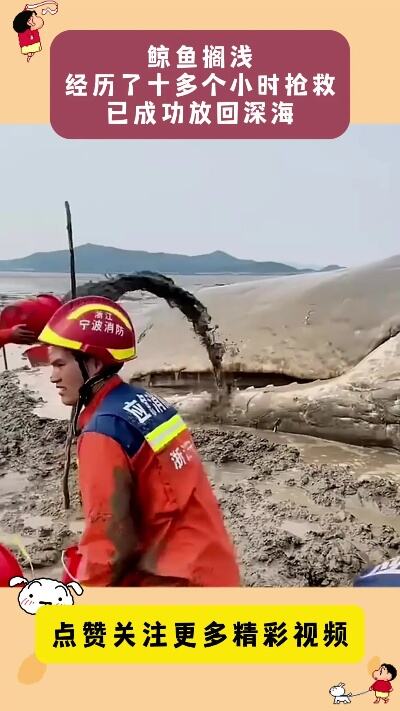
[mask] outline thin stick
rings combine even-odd
[[[4,362],[5,370],[8,370],[8,364],[7,359],[5,346],[3,346],[2,349]]]
[[[71,449],[73,437],[73,424],[75,413],[75,407],[73,407],[71,413],[68,435],[66,445],[65,463],[63,477],[63,490],[65,509],[70,509],[70,499],[68,483],[71,455]],[[72,224],[70,207],[68,201],[66,201],[65,206],[67,218],[67,225],[68,241],[70,256],[70,266],[71,294],[72,298],[76,298],[76,284],[75,261],[73,241]]]
[[[73,241],[72,226],[70,206],[67,200],[65,204],[67,219],[67,224],[68,240],[70,256],[70,268],[71,286],[71,290],[72,298],[76,298],[76,283],[75,260]]]
[[[72,440],[73,438],[72,424],[74,412],[74,408],[72,408],[71,419],[70,418],[69,430],[66,445],[65,462],[63,476],[63,491],[65,508],[66,510],[70,509],[70,499],[68,481],[70,465]]]

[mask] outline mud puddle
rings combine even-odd
[[[395,450],[378,447],[365,447],[346,444],[305,435],[288,434],[266,430],[233,426],[223,426],[224,432],[239,433],[244,433],[263,439],[267,439],[270,443],[281,444],[291,447],[295,447],[300,453],[302,461],[306,463],[326,465],[351,465],[355,475],[359,474],[383,477],[392,477],[396,480],[400,480],[400,453]],[[217,425],[207,425],[207,430],[220,430]]]
[[[23,477],[18,475],[15,471],[9,470],[5,472],[0,469],[0,505],[4,498],[23,491],[26,487],[27,483]]]
[[[394,479],[400,481],[400,454],[394,450],[379,448],[369,448],[330,442],[326,440],[316,440],[310,437],[292,439],[282,437],[281,441],[289,441],[298,448],[305,462],[321,464],[351,464],[355,475],[360,474]],[[272,433],[275,437],[277,433]]]
[[[232,462],[228,464],[217,464],[213,462],[206,462],[206,468],[208,473],[214,482],[216,484],[238,482],[249,478],[253,473],[253,469],[249,466],[243,464]]]
[[[24,525],[28,527],[36,529],[44,527],[45,528],[51,527],[53,525],[53,521],[51,517],[47,516],[40,516],[28,515],[23,517]]]
[[[355,517],[358,521],[376,526],[386,526],[396,531],[400,536],[400,518],[399,514],[391,516],[381,512],[377,504],[373,504],[363,503],[359,501],[358,497],[354,496],[355,497],[349,497],[346,503],[345,510]]]
[[[352,516],[358,523],[369,524],[373,526],[387,526],[391,528],[400,535],[400,516],[384,513],[379,509],[379,505],[375,502],[362,501],[357,494],[344,497],[342,505],[338,507],[335,515],[337,520],[344,519],[346,515]],[[268,496],[272,502],[289,502],[306,508],[309,513],[322,517],[326,515],[332,515],[332,511],[331,507],[315,504],[310,496],[304,491],[295,487],[287,487],[271,480],[267,485],[262,485],[259,487],[265,494],[272,493]]]
[[[309,533],[313,531],[316,532],[322,532],[322,528],[319,524],[307,523],[300,520],[296,520],[288,519],[283,521],[281,525],[281,529],[297,537],[302,539],[306,538]]]
[[[82,519],[78,519],[80,520],[75,520],[69,521],[69,529],[70,529],[72,533],[81,535],[84,529],[84,520]]]
[[[267,482],[254,480],[254,488],[272,503],[288,503],[303,507],[310,513],[321,517],[332,514],[331,507],[316,504],[306,491],[293,484],[288,486],[280,480],[270,477]],[[348,514],[354,517],[357,522],[379,526],[389,526],[400,535],[400,516],[381,512],[378,503],[374,501],[362,501],[357,493],[343,498],[343,502],[336,514],[338,519]],[[207,462],[207,470],[215,484],[221,484],[228,485],[254,478],[254,469],[244,464],[234,463],[217,465]],[[303,537],[310,531],[322,530],[319,524],[306,524],[302,521],[287,520],[281,527],[297,536]],[[291,477],[290,481],[299,481],[302,474],[301,470],[294,469],[290,470]],[[312,462],[310,451],[308,460]]]

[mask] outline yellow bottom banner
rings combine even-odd
[[[364,656],[365,634],[364,610],[356,606],[330,606],[200,605],[149,605],[123,606],[101,605],[89,606],[43,606],[36,615],[35,653],[38,659],[47,664],[274,664],[351,664],[359,662]]]

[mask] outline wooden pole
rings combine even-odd
[[[71,455],[71,449],[73,437],[73,423],[75,415],[75,407],[73,407],[71,413],[68,435],[66,445],[66,453],[64,470],[63,475],[63,490],[65,509],[70,509],[70,499],[68,483]],[[67,200],[65,206],[67,218],[67,229],[70,258],[70,268],[71,294],[72,298],[76,298],[76,282],[75,261],[73,241],[72,224],[71,213],[69,203]]]
[[[76,282],[75,261],[74,248],[73,243],[72,224],[70,207],[68,201],[66,201],[65,205],[67,217],[67,224],[68,240],[70,256],[70,268],[71,286],[71,290],[72,298],[76,298]]]
[[[2,348],[4,363],[5,370],[8,370],[8,364],[7,359],[5,346],[2,347]]]

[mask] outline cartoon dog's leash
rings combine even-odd
[[[348,695],[352,697],[352,698],[356,696],[362,695],[370,692],[369,688],[368,690],[354,694],[350,694]]]

